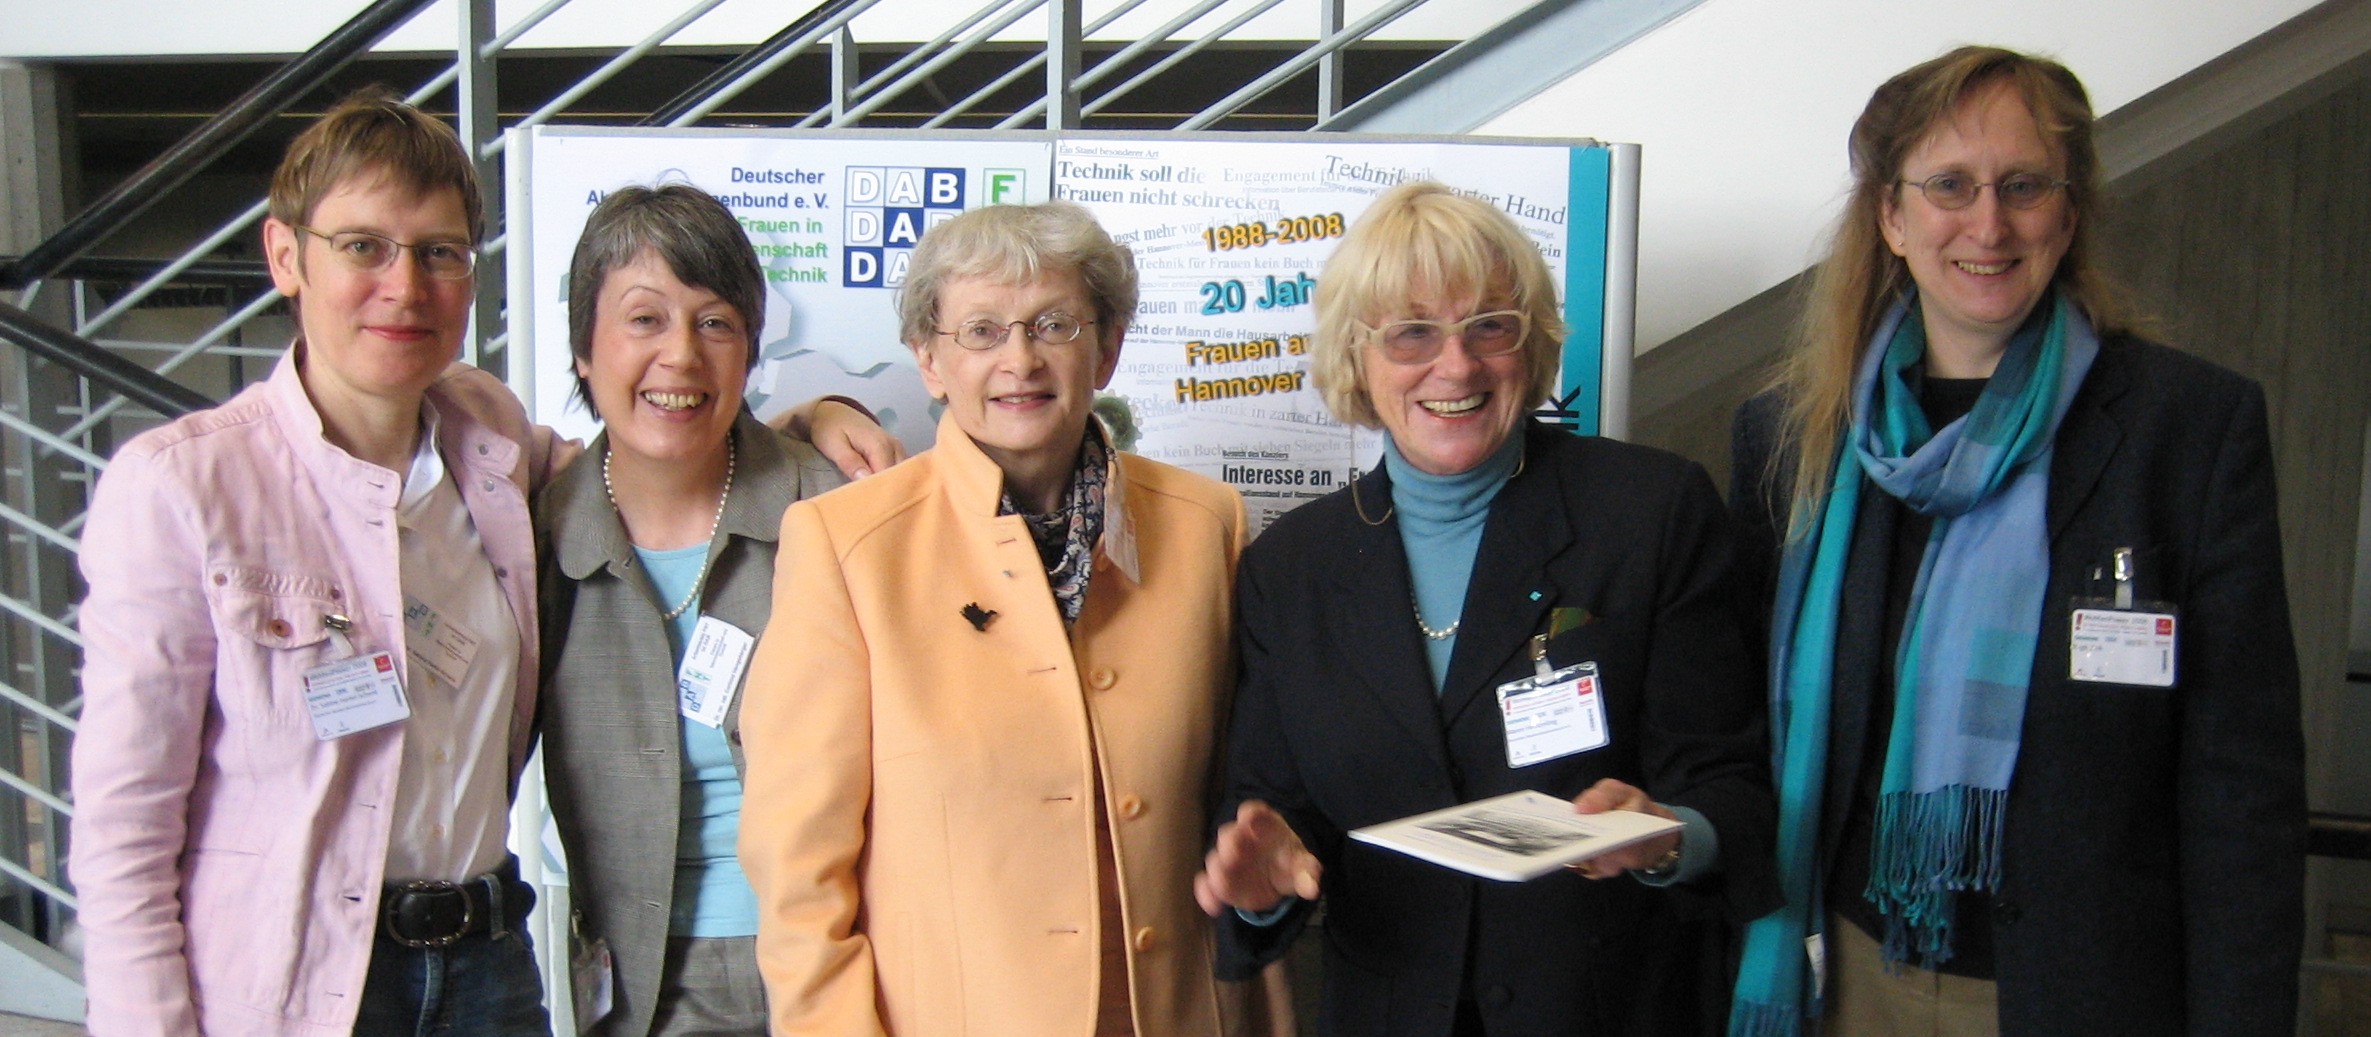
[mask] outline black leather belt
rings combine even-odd
[[[506,881],[515,876],[515,863],[508,862],[496,871],[458,883],[432,880],[415,880],[385,885],[381,897],[380,932],[401,945],[418,949],[447,947],[469,935],[491,932],[499,936],[511,926],[504,895]]]

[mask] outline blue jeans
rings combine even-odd
[[[355,1030],[356,1037],[481,1037],[551,1037],[551,1027],[530,939],[520,925],[533,901],[531,888],[513,878],[502,883],[503,916],[491,931],[472,934],[442,948],[410,948],[381,933],[376,937]]]

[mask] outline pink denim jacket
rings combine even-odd
[[[356,651],[386,650],[405,666],[397,533],[400,476],[331,446],[297,375],[298,343],[268,378],[226,403],[140,435],[118,452],[96,487],[80,558],[90,591],[81,609],[85,704],[73,757],[72,874],[79,890],[91,1032],[102,1037],[155,1034],[348,1034],[353,1026],[372,946],[404,725],[396,724],[327,742],[316,740],[303,697],[303,673],[338,655],[322,617],[349,616]],[[457,363],[425,394],[441,421],[440,446],[516,620],[522,648],[510,742],[513,782],[529,748],[537,675],[535,562],[527,500],[553,469],[550,431],[530,426],[517,400],[493,376]]]

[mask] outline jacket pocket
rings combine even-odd
[[[296,719],[305,718],[303,683],[305,672],[342,654],[333,644],[327,618],[347,611],[349,596],[331,580],[309,575],[245,567],[219,566],[207,572],[205,590],[217,637],[217,693],[227,714],[254,711]]]

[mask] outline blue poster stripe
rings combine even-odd
[[[1571,148],[1563,314],[1569,329],[1562,355],[1562,382],[1557,399],[1567,401],[1560,409],[1572,412],[1571,427],[1584,435],[1600,433],[1603,364],[1608,223],[1609,219],[1611,148],[1597,146]]]

